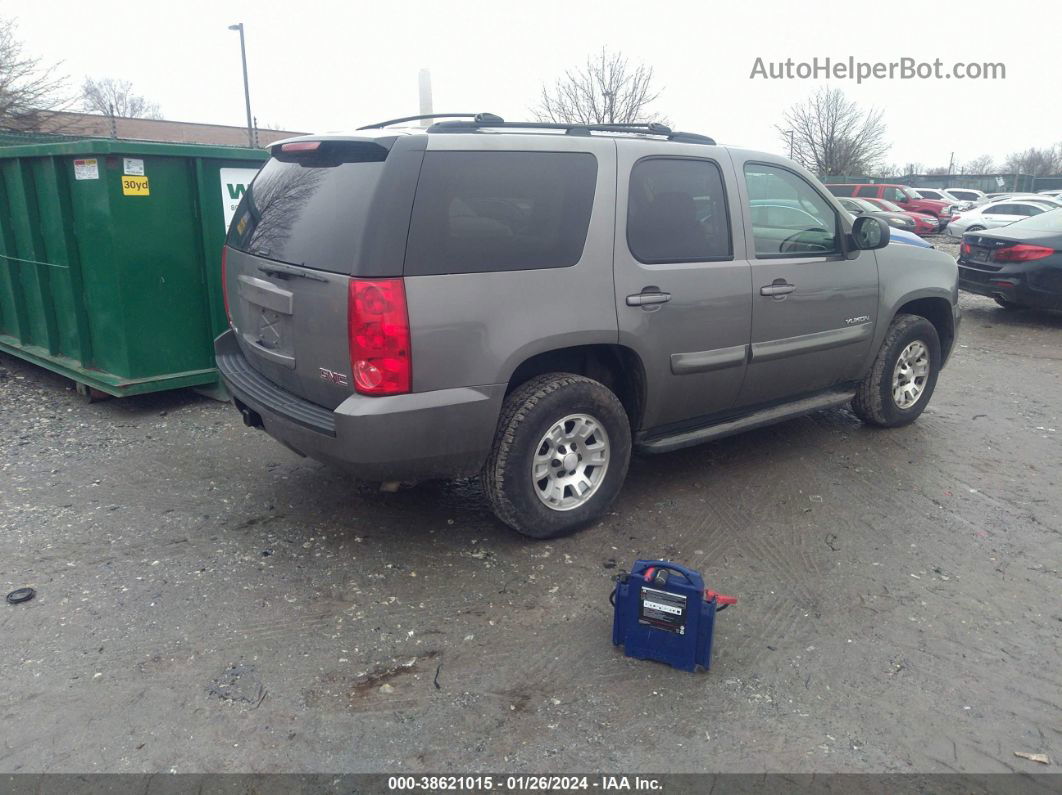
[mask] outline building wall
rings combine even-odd
[[[243,127],[162,120],[131,118],[114,118],[93,114],[62,112],[51,115],[45,126],[45,131],[71,136],[131,139],[139,140],[236,146],[248,146],[247,128]],[[280,139],[303,134],[303,132],[257,129],[257,145],[262,148]]]

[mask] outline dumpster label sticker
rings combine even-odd
[[[150,194],[148,177],[144,176],[122,176],[122,191],[124,195],[133,196],[147,196]]]
[[[94,180],[99,178],[99,172],[98,161],[95,157],[88,159],[74,159],[74,171],[76,180]]]
[[[221,194],[225,229],[227,230],[231,223],[239,203],[254,177],[259,171],[255,168],[220,168]]]
[[[145,174],[144,167],[144,160],[135,158],[123,158],[123,171],[125,175],[131,175],[142,176]]]

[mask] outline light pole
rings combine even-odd
[[[241,53],[246,109],[248,138],[249,146],[253,148],[255,145],[252,122],[252,117],[250,101],[246,54],[244,32],[244,27],[243,22],[228,26],[228,30],[238,31],[240,36]]]

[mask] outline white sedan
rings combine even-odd
[[[1058,209],[1058,205],[1050,200],[1021,197],[1015,197],[978,206],[961,213],[946,226],[945,233],[951,236],[960,237],[967,232],[1002,227],[1031,216]]]

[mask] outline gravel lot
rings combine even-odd
[[[186,391],[84,405],[62,378],[0,355],[0,588],[35,587],[37,599],[19,606],[0,604],[1,771],[519,771],[621,769],[628,771],[1057,771],[1062,757],[1061,417],[1062,315],[999,310],[988,300],[965,295],[961,342],[924,417],[910,428],[884,432],[865,428],[846,410],[830,411],[675,454],[636,460],[615,511],[607,520],[571,538],[532,544],[493,521],[473,483],[429,483],[391,495],[297,456],[242,423],[231,408]],[[697,676],[626,658],[611,646],[610,577],[639,557],[660,556],[701,569],[712,588],[739,595],[740,604],[719,616],[712,671]],[[1048,754],[1047,768],[1013,755],[1017,751]]]

